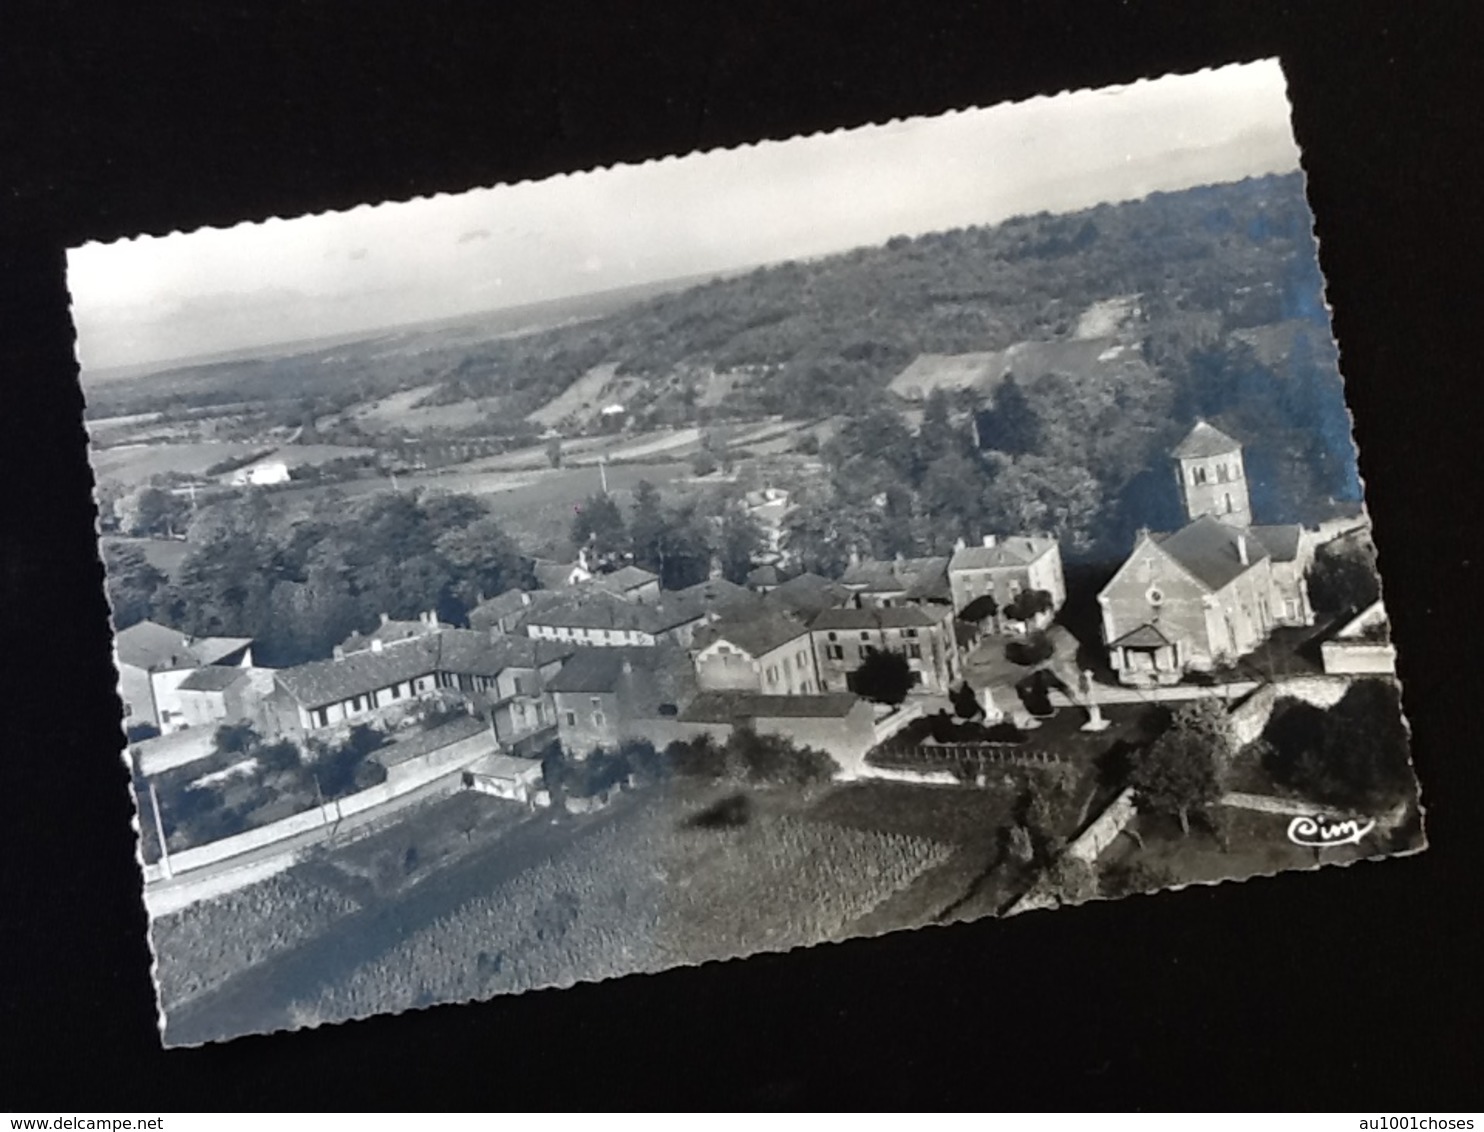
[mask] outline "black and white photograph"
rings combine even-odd
[[[142,880],[163,1043],[190,1046],[989,918],[1085,915],[1072,906],[1418,853],[1427,845],[1397,663],[1283,68],[1271,59],[452,193],[69,248],[66,262]]]

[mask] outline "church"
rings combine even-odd
[[[1209,671],[1255,650],[1277,626],[1310,626],[1314,619],[1304,578],[1314,556],[1311,535],[1300,525],[1254,526],[1240,443],[1208,423],[1201,420],[1171,453],[1188,524],[1174,533],[1141,532],[1129,558],[1099,595],[1103,636],[1111,664],[1123,684],[1139,686],[1177,683],[1189,671]]]

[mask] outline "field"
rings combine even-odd
[[[173,472],[185,475],[200,476],[211,466],[225,460],[249,455],[265,448],[263,444],[228,441],[203,441],[194,443],[128,445],[90,451],[90,461],[99,482],[112,482],[128,487],[143,485],[154,476]]]
[[[328,986],[315,1001],[297,1004],[299,1020],[338,1019],[449,1001],[466,1000],[809,944],[842,937],[860,918],[952,854],[952,846],[923,836],[864,830],[760,807],[740,829],[689,828],[672,795],[655,794],[624,816],[467,902]]]

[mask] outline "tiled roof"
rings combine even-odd
[[[719,640],[724,640],[742,650],[755,659],[791,641],[807,635],[810,629],[806,623],[790,613],[774,609],[765,609],[750,615],[727,618],[699,629],[693,642],[696,649],[705,648]]]
[[[843,604],[851,598],[852,593],[847,587],[814,573],[805,573],[782,583],[768,594],[766,600],[776,608],[780,606],[808,615]]]
[[[492,639],[486,634],[471,630],[445,629],[440,632],[389,646],[350,653],[338,659],[311,662],[276,672],[277,681],[306,708],[324,706],[437,672],[492,677],[511,667],[535,668],[573,654],[574,647],[566,643],[505,636]]]
[[[811,620],[810,629],[814,631],[827,630],[854,630],[920,628],[932,627],[935,621],[919,608],[912,606],[879,608],[856,608],[848,607],[823,610]]]
[[[955,550],[949,564],[950,571],[963,569],[1024,568],[1057,546],[1055,539],[1026,536],[1015,536],[997,540],[993,546],[969,546]]]
[[[476,628],[488,628],[500,621],[520,613],[531,604],[531,595],[519,589],[513,588],[482,602],[469,612],[469,622]]]
[[[729,723],[739,720],[762,718],[792,718],[796,719],[843,718],[862,701],[855,694],[839,693],[804,696],[774,696],[743,692],[703,692],[696,696],[680,716],[681,721],[699,723]]]
[[[596,694],[617,693],[629,711],[641,715],[655,712],[662,703],[681,704],[688,701],[694,690],[694,671],[690,660],[682,650],[672,647],[652,648],[581,648],[547,685],[547,690],[556,693]]]
[[[446,626],[435,620],[401,620],[387,619],[369,633],[354,632],[340,646],[346,653],[364,650],[372,647],[373,642],[389,645],[429,635]]]
[[[396,766],[438,750],[474,738],[482,733],[487,736],[491,747],[496,746],[496,741],[484,722],[472,716],[466,716],[443,723],[434,728],[413,732],[375,751],[372,757],[384,767]]]
[[[681,608],[694,608],[706,613],[725,615],[740,615],[744,612],[761,608],[760,598],[750,590],[723,578],[715,578],[663,595],[662,599],[676,602]]]
[[[841,578],[841,584],[859,588],[868,593],[910,593],[915,591],[922,596],[947,596],[949,592],[947,573],[949,561],[948,557],[926,557],[891,560],[864,560],[851,566]]]
[[[1219,591],[1254,565],[1268,557],[1268,551],[1263,543],[1248,533],[1223,523],[1211,516],[1202,516],[1173,534],[1153,536],[1158,546],[1212,592]],[[1248,563],[1242,563],[1240,549],[1245,540]]]
[[[1253,526],[1249,528],[1252,535],[1258,539],[1267,550],[1273,560],[1279,562],[1289,562],[1297,560],[1304,532],[1303,527],[1297,524],[1269,525]]]
[[[1198,422],[1181,442],[1172,450],[1172,456],[1179,459],[1201,458],[1236,453],[1242,449],[1240,443],[1203,420]]]
[[[522,758],[502,753],[494,753],[483,757],[466,768],[469,773],[483,777],[515,781],[539,776],[541,772],[541,761],[534,759]]]
[[[708,613],[704,601],[698,596],[685,591],[662,595],[659,599],[643,604],[636,604],[604,590],[586,590],[573,594],[565,601],[535,612],[524,619],[523,624],[567,629],[608,629],[660,634],[703,618]]]
[[[634,565],[626,565],[611,573],[595,575],[591,582],[594,586],[610,590],[616,593],[622,593],[659,583],[659,576]]]
[[[785,579],[775,564],[765,564],[755,568],[749,572],[746,578],[746,584],[750,587],[771,587],[779,585]]]
[[[213,664],[252,645],[252,638],[218,637],[194,638],[156,622],[145,620],[119,632],[114,638],[120,663],[152,671],[176,670]]]
[[[205,692],[212,691],[223,691],[238,681],[248,678],[248,669],[221,665],[208,665],[194,671],[177,686],[180,690]]]

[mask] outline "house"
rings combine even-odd
[[[557,563],[546,560],[533,561],[532,570],[541,588],[549,590],[559,590],[567,587],[579,585],[592,579],[593,571],[589,562],[587,553],[585,549],[579,551],[578,560],[568,563]]]
[[[1395,675],[1395,649],[1390,640],[1389,618],[1382,602],[1378,600],[1340,628],[1332,637],[1321,644],[1321,655],[1324,673],[1338,675]]]
[[[590,581],[591,586],[636,602],[658,600],[660,593],[660,580],[658,575],[629,563],[612,572],[595,574]]]
[[[1199,422],[1172,453],[1189,523],[1174,533],[1141,532],[1129,558],[1099,595],[1104,643],[1121,681],[1132,685],[1177,683],[1188,670],[1205,671],[1234,661],[1258,647],[1277,626],[1313,624],[1304,576],[1313,553],[1310,534],[1297,526],[1252,526],[1240,445],[1205,422]]]
[[[809,623],[820,692],[840,692],[851,690],[852,676],[872,650],[897,652],[906,657],[915,689],[945,696],[962,679],[952,611],[914,606],[829,608],[817,614]]]
[[[819,692],[819,681],[808,623],[795,616],[778,610],[765,610],[749,615],[720,620],[698,630],[693,643],[697,684],[703,691],[748,692],[772,695],[813,695]]]
[[[981,626],[991,621],[996,630],[1022,631],[1045,626],[1066,601],[1066,589],[1059,545],[1054,538],[1026,536],[999,538],[989,534],[976,546],[969,546],[960,539],[949,562],[948,573],[953,606],[959,616],[970,610],[969,620]],[[1039,591],[1050,595],[1050,607],[1040,612],[1029,623],[1014,617],[1010,611],[1020,594]],[[993,605],[994,614],[978,616],[969,608],[977,603],[980,610]]]
[[[766,563],[752,569],[745,578],[746,587],[756,593],[765,595],[774,589],[785,580],[785,576],[776,564]]]
[[[430,635],[451,627],[439,621],[434,611],[419,613],[417,620],[394,620],[384,611],[380,616],[380,624],[367,635],[356,631],[336,648],[337,654],[347,654],[372,648],[376,644],[383,646]]]
[[[801,747],[811,747],[829,754],[847,775],[863,766],[866,754],[875,744],[874,712],[870,703],[851,693],[776,696],[734,691],[705,691],[698,694],[680,716],[681,724],[704,730],[722,742],[733,729],[750,729],[758,734],[782,737]]]
[[[224,723],[246,721],[262,727],[262,703],[272,692],[274,685],[274,673],[272,669],[210,665],[191,671],[174,690],[180,713],[179,723],[184,728],[213,729]]]
[[[540,760],[518,757],[498,752],[484,756],[468,766],[463,773],[463,785],[474,791],[531,805],[542,804],[544,777]]]
[[[950,558],[943,556],[908,558],[901,555],[890,561],[865,559],[853,554],[849,566],[839,582],[857,596],[857,604],[884,607],[896,605],[930,603],[948,605],[953,602],[949,573]]]
[[[596,749],[614,749],[627,740],[647,740],[660,746],[684,734],[675,727],[680,713],[695,693],[695,672],[684,650],[669,644],[647,647],[617,647],[579,650],[546,687],[553,697],[561,746],[574,757],[582,758]]]
[[[524,633],[531,637],[601,647],[651,647],[666,641],[689,647],[695,628],[720,615],[719,603],[724,603],[729,595],[712,581],[686,590],[666,592],[644,604],[636,604],[606,591],[586,589],[563,602],[529,613],[523,620]]]
[[[259,463],[241,468],[230,474],[229,483],[233,486],[257,486],[283,484],[291,481],[290,471],[286,462],[280,460]]]
[[[513,587],[492,598],[485,599],[481,594],[479,602],[468,614],[468,620],[471,628],[479,631],[505,633],[514,632],[526,611],[532,606],[534,594]]]
[[[500,742],[514,742],[552,725],[551,711],[543,683],[555,674],[572,651],[571,646],[455,629],[445,630],[387,646],[373,641],[371,648],[275,672],[276,686],[264,709],[272,730],[297,735],[359,722],[393,722],[418,700],[442,692],[456,693],[492,715]]]
[[[251,638],[225,637],[196,638],[147,619],[115,634],[115,658],[120,677],[119,688],[124,707],[125,728],[150,726],[165,734],[186,726],[185,711],[176,690],[194,670],[209,666],[252,666]]]

